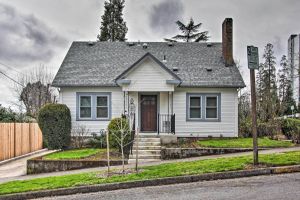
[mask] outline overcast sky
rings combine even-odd
[[[129,30],[127,35],[128,41],[162,41],[162,38],[170,37],[178,33],[174,22],[179,19],[185,22],[193,17],[195,22],[203,22],[202,31],[208,30],[211,42],[221,42],[221,24],[225,17],[232,17],[234,24],[234,58],[239,61],[242,66],[241,70],[247,86],[249,83],[246,54],[246,46],[250,44],[258,46],[261,56],[263,52],[263,47],[269,42],[273,43],[275,52],[278,60],[283,54],[287,54],[287,40],[290,34],[300,33],[299,21],[300,17],[300,0],[294,0],[178,0],[127,0],[125,4],[124,17]],[[25,73],[31,68],[45,65],[56,73],[72,41],[77,40],[95,40],[99,30],[100,18],[103,13],[104,0],[0,0],[0,63],[14,67],[18,72],[1,65],[0,70],[15,78],[21,73]],[[0,104],[9,105],[18,100],[12,90],[13,83],[0,74]]]

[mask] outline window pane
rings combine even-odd
[[[206,108],[206,118],[217,118],[217,108]]]
[[[201,109],[197,108],[190,108],[190,118],[201,118]]]
[[[81,107],[80,110],[80,118],[91,118],[91,107]]]
[[[108,107],[98,107],[97,110],[97,118],[108,118]]]
[[[80,99],[80,106],[89,107],[91,107],[91,97],[89,96],[81,96]]]
[[[206,105],[208,106],[217,107],[217,97],[207,97],[206,100]]]
[[[97,99],[97,106],[107,106],[108,105],[107,102],[108,104],[107,100],[107,96],[98,96]]]
[[[195,106],[200,107],[201,98],[199,97],[190,97],[190,106]]]

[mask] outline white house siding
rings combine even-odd
[[[238,137],[238,94],[237,89],[223,88],[225,89],[217,88],[176,88],[174,94],[174,112],[176,115],[176,135],[186,137],[206,137],[210,136],[215,137],[220,137],[221,134],[224,137]],[[186,121],[186,93],[221,93],[221,122],[190,121]]]
[[[171,75],[155,62],[150,58],[147,58],[147,59],[143,61],[138,65],[130,72],[129,71],[128,75],[124,78],[132,81],[131,82],[128,86],[123,86],[123,91],[146,91],[150,92],[157,91],[155,92],[164,91],[174,91],[174,86],[166,83],[166,80],[172,80],[173,78]]]
[[[61,88],[60,93],[60,102],[67,105],[69,108],[71,112],[72,122],[72,126],[76,125],[76,124],[85,126],[89,129],[91,133],[94,132],[98,132],[102,129],[103,129],[107,128],[109,121],[76,121],[76,93],[79,92],[88,92],[86,93],[95,92],[111,92],[111,104],[112,102],[111,109],[111,114],[112,118],[116,117],[120,117],[123,112],[124,104],[123,92],[122,92],[121,88],[115,87],[105,87],[107,88],[101,87],[69,87],[67,88]]]

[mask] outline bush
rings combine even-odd
[[[38,114],[38,123],[40,128],[41,128],[45,142],[43,142],[49,146],[46,146],[50,149],[65,149],[69,146],[71,137],[71,117],[69,108],[65,105],[61,104],[47,104],[41,108]]]
[[[297,143],[300,143],[300,121],[299,119],[295,119],[289,118],[288,119],[284,119],[282,125],[282,131],[285,136],[290,139]]]
[[[118,148],[120,152],[121,151],[121,147],[119,143],[123,132],[124,141],[123,143],[124,145],[130,142],[131,137],[129,136],[131,135],[130,132],[129,124],[127,119],[123,117],[119,118],[115,118],[111,120],[108,126],[109,136],[109,143],[110,147],[114,148]]]
[[[106,135],[101,133],[100,135],[96,134],[97,133],[92,133],[92,138],[89,139],[87,143],[87,146],[94,148],[104,148],[108,147],[106,145]]]
[[[85,125],[75,124],[74,126],[74,123],[71,132],[71,146],[74,148],[81,148],[85,147],[86,143],[87,143],[87,139],[90,135],[90,130],[86,128],[86,126]]]

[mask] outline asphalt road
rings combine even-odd
[[[268,176],[261,176],[255,177],[234,179],[210,181],[193,183],[161,186],[129,189],[113,191],[73,195],[48,198],[44,198],[43,200],[78,200],[91,200],[95,199],[116,200],[125,200],[129,199],[138,200],[161,199],[183,200],[204,199],[215,200],[219,199],[226,200],[233,199],[237,200],[242,199],[252,200],[250,199],[261,200],[300,200],[300,173],[289,174]]]

